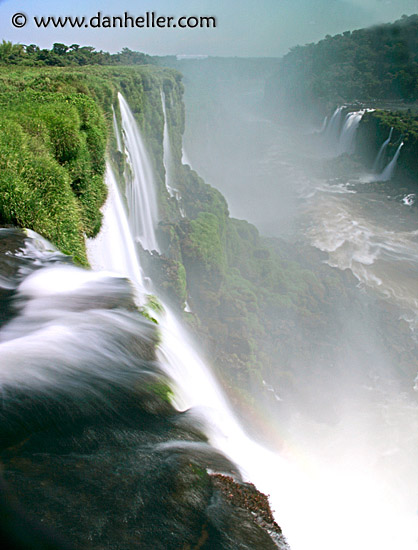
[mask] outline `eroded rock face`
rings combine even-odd
[[[97,274],[71,266],[68,259],[35,235],[29,237],[21,230],[3,229],[0,233],[0,268],[2,324],[0,330],[0,384],[2,395],[0,414],[0,457],[7,489],[0,490],[0,509],[10,520],[1,527],[15,548],[64,548],[66,544],[82,549],[218,549],[222,550],[286,548],[279,529],[268,514],[268,500],[253,487],[240,483],[240,475],[235,465],[211,447],[192,414],[178,412],[169,401],[169,381],[156,362],[155,349],[158,344],[158,328],[138,313],[129,280],[107,274]],[[227,473],[228,477],[209,475],[208,470]]]

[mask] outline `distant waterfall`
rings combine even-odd
[[[393,127],[392,127],[389,134],[388,138],[384,141],[378,153],[373,166],[373,172],[378,172],[378,171],[381,167],[381,162],[384,154],[391,139],[393,132]]]
[[[175,393],[174,404],[180,411],[194,407],[204,421],[211,444],[222,451],[242,469],[245,478],[256,484],[261,491],[272,494],[272,507],[278,509],[279,503],[276,499],[280,496],[284,486],[293,483],[287,464],[282,458],[251,440],[245,433],[237,421],[213,375],[195,350],[184,328],[171,310],[163,303],[165,314],[155,313],[159,323],[161,338],[158,353],[163,369],[175,383]],[[89,260],[94,269],[115,271],[130,278],[135,285],[141,301],[145,301],[145,292],[142,271],[132,238],[126,231],[128,224],[118,192],[115,178],[109,165],[106,180],[109,187],[109,196],[103,212],[104,216],[102,229],[95,241],[89,243]],[[146,207],[156,211],[156,205],[149,204],[150,198],[155,201],[155,194],[146,189],[144,193],[127,193],[129,211],[140,212]],[[131,136],[125,143],[126,152],[129,157],[134,159],[140,156],[140,152],[136,148],[141,147],[143,143]],[[128,107],[124,99],[120,98],[123,109],[122,123],[126,129],[133,133]],[[144,227],[144,233],[152,234],[152,227]],[[144,181],[149,188],[153,184],[153,178]],[[153,223],[151,216],[144,218],[149,224]],[[279,548],[288,549],[287,545],[283,543]]]
[[[349,155],[354,153],[355,149],[355,137],[358,127],[363,116],[365,112],[364,110],[355,112],[351,112],[347,114],[339,137],[338,146],[338,154],[348,153]]]
[[[173,177],[172,179],[173,159],[168,126],[166,106],[166,97],[164,92],[161,88],[161,99],[164,118],[163,148],[163,160],[165,171],[165,182],[167,190],[170,196],[173,197],[175,196],[175,191],[172,186]]]
[[[155,228],[157,221],[157,206],[155,184],[151,164],[147,153],[136,121],[128,105],[123,97],[119,92],[118,96],[121,114],[124,143],[124,147],[130,169],[130,173],[125,174],[127,199],[129,207],[129,223],[135,240],[139,241],[144,249],[151,251],[160,251],[155,233]]]
[[[341,126],[342,112],[345,106],[340,106],[342,107],[337,107],[328,123],[326,128],[324,132],[324,137],[327,143],[331,144],[331,145],[335,144],[338,140],[340,133]]]
[[[182,157],[181,161],[183,165],[189,165],[191,168],[192,166],[190,160],[185,150],[184,145],[182,148]]]
[[[328,116],[325,116],[324,120],[323,121],[322,125],[320,129],[315,132],[321,134],[325,131],[325,130],[327,126],[328,120]]]
[[[118,124],[114,107],[112,104],[113,122],[113,128],[116,139],[117,145],[117,150],[121,152],[123,152],[123,146],[120,134],[120,132]]]
[[[381,174],[376,177],[377,181],[389,181],[393,176],[401,150],[404,144],[403,141],[399,146],[393,158],[388,164]]]

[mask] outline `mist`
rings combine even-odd
[[[260,418],[252,418],[259,440],[279,453],[295,467],[293,481],[278,487],[273,504],[294,550],[313,548],[331,549],[414,548],[418,537],[416,509],[418,485],[416,462],[418,458],[418,406],[413,389],[416,372],[416,284],[413,279],[418,257],[415,214],[398,203],[387,203],[378,190],[369,192],[353,186],[367,171],[338,152],[355,145],[355,128],[351,139],[330,136],[329,122],[313,103],[292,108],[284,101],[271,105],[267,85],[277,70],[278,60],[233,60],[180,60],[178,67],[184,75],[186,108],[185,160],[226,196],[231,215],[252,222],[284,261],[295,262],[316,273],[322,291],[321,313],[308,325],[300,315],[287,312],[282,345],[264,350],[275,358],[275,369],[263,371],[263,389],[255,383],[251,390],[256,397]],[[268,318],[268,323],[280,323],[279,319]]]
[[[161,439],[157,443],[171,461],[170,450],[213,454],[210,465],[222,464],[217,452],[226,454],[227,472],[235,473],[233,461],[271,498],[272,507],[292,550],[415,550],[418,539],[418,387],[417,183],[400,162],[411,143],[386,113],[378,121],[367,118],[370,111],[394,109],[413,121],[417,111],[416,89],[403,77],[394,78],[394,97],[377,96],[367,90],[380,88],[366,54],[357,66],[364,67],[365,94],[344,99],[343,83],[357,83],[358,74],[341,62],[312,97],[300,91],[306,65],[294,73],[283,71],[283,56],[290,48],[323,39],[327,35],[383,23],[418,10],[418,0],[267,0],[255,6],[253,2],[176,2],[158,1],[149,6],[128,0],[122,7],[114,0],[71,3],[71,15],[118,14],[122,9],[137,14],[151,9],[166,15],[201,14],[217,16],[218,28],[201,30],[37,29],[32,21],[23,29],[14,29],[9,21],[16,8],[12,2],[0,0],[0,30],[4,40],[50,48],[54,42],[91,44],[98,50],[116,52],[125,47],[163,57],[154,63],[175,68],[183,74],[186,129],[181,143],[182,110],[179,93],[169,95],[179,83],[171,73],[165,89],[163,76],[148,98],[142,81],[136,113],[145,116],[144,144],[133,111],[120,93],[112,111],[119,158],[126,159],[133,172],[121,169],[126,195],[119,197],[118,181],[108,161],[106,174],[110,200],[103,212],[103,227],[96,243],[89,242],[89,261],[95,268],[118,272],[121,277],[93,285],[93,307],[105,288],[106,326],[91,344],[110,334],[128,357],[124,383],[131,391],[130,365],[136,362],[136,339],[157,340],[133,320],[134,293],[124,277],[132,279],[143,302],[165,279],[157,270],[183,267],[182,296],[172,302],[161,292],[164,313],[156,313],[164,341],[156,353],[164,369],[146,377],[173,381],[175,396],[164,414],[176,416],[193,406],[204,419],[207,441]],[[77,350],[77,344],[54,336],[57,358],[67,345],[78,367],[79,353],[93,374],[79,374],[70,362],[69,372],[87,395],[101,377],[119,380],[119,354],[112,351],[107,372],[92,349]],[[4,333],[7,372],[17,389],[22,380],[15,374],[20,355],[16,341],[32,324],[46,321],[36,310],[36,299],[47,301],[34,274],[33,295],[21,295],[32,304]],[[195,260],[200,241],[186,238],[193,221],[201,231],[198,236],[209,240],[219,212],[254,224],[222,226],[216,246],[208,247],[215,268],[201,277],[205,257]],[[48,359],[48,349],[41,346],[40,366],[32,362],[33,334],[24,350],[29,372],[37,382],[43,375],[45,362],[61,391],[68,390],[68,381]],[[203,211],[200,227],[196,222],[204,187],[197,175],[224,195],[228,205],[217,195],[215,213]],[[52,0],[21,3],[27,16],[61,14]],[[247,249],[233,250],[233,231],[244,234],[251,262],[238,262]],[[50,310],[72,318],[70,291]],[[114,305],[122,296],[131,333],[126,334]],[[413,57],[396,53],[396,37],[392,62],[417,64]],[[74,270],[54,268],[55,277],[71,282]],[[186,331],[186,321],[201,336],[203,352]],[[143,395],[144,403],[154,406],[153,396]],[[123,343],[132,333],[133,351]],[[85,403],[74,398],[81,415]],[[158,201],[165,192],[164,205],[158,210]],[[146,136],[154,141],[147,152]],[[342,86],[327,95],[336,82]],[[120,327],[113,335],[110,324]]]

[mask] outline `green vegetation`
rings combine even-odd
[[[388,24],[327,37],[316,44],[294,47],[282,60],[278,73],[270,80],[267,91],[270,98],[280,97],[294,104],[308,100],[336,103],[347,101],[377,99],[414,100],[418,98],[418,15],[406,16],[392,24]]]
[[[11,223],[33,229],[52,241],[65,253],[72,254],[77,262],[86,264],[83,235],[95,236],[100,228],[101,216],[99,209],[106,197],[106,190],[103,180],[107,131],[103,115],[92,99],[76,93],[51,93],[31,89],[17,93],[13,90],[0,95],[0,168],[1,172],[0,191],[2,199],[0,205],[0,218],[3,223]]]
[[[344,286],[339,275],[325,266],[320,268],[321,274],[315,273],[295,252],[276,241],[269,242],[261,238],[256,228],[247,222],[230,218],[226,202],[219,192],[207,184],[188,166],[178,164],[177,181],[186,218],[164,220],[160,228],[161,234],[166,242],[164,259],[151,259],[150,266],[153,282],[175,299],[176,271],[166,267],[173,264],[184,266],[188,291],[194,315],[184,314],[205,342],[207,349],[219,373],[230,388],[240,388],[241,405],[246,402],[245,393],[255,379],[259,383],[262,377],[270,373],[291,381],[292,357],[300,357],[303,352],[300,340],[312,341],[313,334],[326,331],[333,335],[336,328],[331,325],[327,302],[345,297]],[[291,331],[297,322],[300,330],[297,336]],[[184,304],[183,294],[177,295],[178,303]]]
[[[114,138],[112,134],[112,104],[117,105],[116,95],[119,90],[126,96],[143,128],[157,165],[162,165],[162,136],[163,121],[160,94],[161,87],[182,90],[179,75],[172,70],[146,66],[130,69],[119,67],[57,68],[22,67],[0,68],[0,223],[8,223],[33,229],[55,244],[62,251],[73,256],[78,264],[87,265],[84,237],[93,237],[99,232],[101,221],[100,209],[106,198],[104,179],[106,149],[108,144],[116,165],[124,163],[124,158],[116,159]],[[164,174],[160,169],[158,183],[160,189],[164,188]],[[184,120],[184,112],[180,109],[180,119]]]
[[[93,47],[74,44],[69,46],[61,43],[55,43],[51,49],[42,49],[34,44],[28,45],[16,44],[3,40],[0,46],[0,65],[46,66],[58,66],[62,67],[69,66],[102,65],[140,65],[153,63],[154,61],[152,57],[143,53],[133,51],[128,48],[124,48],[120,53],[115,54],[111,54],[107,52],[97,51]]]
[[[123,173],[126,158],[117,151],[112,129],[113,105],[118,119],[117,92],[121,91],[128,101],[141,128],[154,165],[160,216],[158,235],[164,253],[160,257],[144,252],[142,260],[155,285],[182,309],[189,296],[194,314],[184,314],[204,340],[214,363],[231,386],[239,386],[243,397],[254,379],[258,381],[270,371],[277,377],[278,363],[283,377],[292,378],[290,357],[301,356],[300,340],[320,330],[333,334],[324,306],[329,295],[338,300],[344,293],[341,279],[327,268],[326,276],[320,278],[295,253],[276,243],[264,242],[253,225],[230,218],[225,198],[181,161],[184,124],[183,88],[180,75],[175,70],[146,65],[134,68],[118,67],[10,67],[0,69],[0,211],[1,221],[31,228],[50,240],[63,251],[73,255],[78,264],[87,264],[83,237],[96,235],[100,227],[100,208],[106,196],[103,179],[106,151],[120,177]],[[173,157],[173,185],[181,196],[180,203],[166,191],[163,158],[163,115],[160,90],[165,92],[168,125]],[[152,297],[142,313],[155,324],[159,305]],[[297,337],[291,333],[295,322],[300,328]],[[185,211],[185,217],[181,216],[179,206]]]
[[[363,162],[371,167],[376,157],[378,150],[389,134],[391,127],[393,131],[391,142],[387,148],[385,161],[387,162],[394,154],[400,143],[404,143],[397,165],[397,179],[399,184],[402,179],[406,181],[403,183],[411,183],[416,186],[418,175],[418,161],[416,153],[418,149],[418,115],[412,113],[407,111],[394,111],[377,110],[365,113],[360,126],[357,139],[358,144],[357,149],[357,155],[361,158]]]

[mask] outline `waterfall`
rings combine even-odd
[[[376,180],[374,181],[380,181],[384,182],[388,181],[393,177],[397,162],[402,148],[404,144],[405,143],[401,142],[393,158],[388,164],[380,175],[376,176]]]
[[[211,372],[194,348],[188,335],[173,312],[163,302],[164,314],[155,314],[159,323],[161,338],[158,354],[163,369],[175,385],[175,395],[173,403],[178,410],[186,410],[192,407],[202,420],[211,444],[222,452],[239,466],[244,478],[256,484],[260,490],[270,494],[273,507],[277,512],[282,512],[280,496],[285,486],[291,491],[291,486],[296,481],[285,460],[251,440],[245,433],[231,410],[223,393]],[[118,194],[116,180],[109,165],[106,180],[109,187],[109,196],[103,212],[103,227],[98,237],[88,247],[89,259],[93,269],[117,271],[120,275],[130,277],[143,301],[145,300],[142,272],[138,256],[133,249],[134,245],[132,236],[126,233],[126,228],[133,227],[128,222]],[[139,193],[128,196],[128,206],[130,210],[139,211],[143,208],[142,204],[130,204],[131,200],[142,202],[156,196],[147,191],[143,197]],[[137,141],[131,140],[126,142],[127,152],[132,158],[137,156],[137,151],[128,149],[138,145]],[[115,217],[119,218],[119,225],[115,223]],[[147,185],[152,185],[153,180],[149,179]],[[146,228],[150,234],[152,228]]]
[[[127,217],[120,195],[115,176],[109,163],[107,163],[106,170],[106,182],[108,189],[108,198],[103,210],[102,228],[99,235],[95,240],[91,239],[87,240],[87,251],[91,263],[96,269],[101,271],[106,270],[124,275],[136,283],[137,287],[142,290],[144,287],[142,271],[139,265],[134,241],[131,235],[130,229]]]
[[[115,110],[112,104],[113,122],[113,128],[117,143],[117,150],[121,152],[123,151],[123,147],[119,129],[115,111]]]
[[[173,179],[172,175],[173,165],[173,158],[169,134],[168,127],[166,107],[166,98],[163,90],[161,90],[161,97],[164,119],[163,149],[163,160],[165,171],[165,182],[167,190],[170,196],[171,197],[176,199],[181,217],[184,219],[185,215],[184,209],[181,205],[181,200],[182,198],[180,192],[172,186]]]
[[[161,88],[161,97],[164,120],[163,147],[163,160],[165,171],[165,181],[166,187],[170,197],[174,197],[175,191],[172,186],[172,176],[173,160],[170,141],[168,125],[166,107],[166,99],[164,91]]]
[[[357,112],[351,112],[347,114],[339,137],[338,146],[338,154],[342,154],[345,153],[349,154],[353,154],[355,149],[355,137],[358,127],[363,116],[366,111],[362,110]]]
[[[175,396],[172,404],[179,410],[185,410],[193,407],[194,412],[205,425],[205,430],[211,444],[238,465],[244,478],[256,484],[257,488],[271,496],[272,507],[278,512],[282,505],[281,501],[278,497],[286,486],[289,493],[296,480],[293,473],[284,459],[251,440],[245,433],[237,420],[213,375],[195,350],[188,335],[173,312],[162,302],[164,314],[155,313],[159,323],[161,338],[158,353],[158,357],[165,372],[175,384]],[[108,164],[106,181],[109,186],[109,195],[103,211],[103,225],[99,236],[88,244],[88,254],[90,263],[95,270],[108,270],[130,278],[135,286],[141,302],[145,302],[145,293],[142,272],[137,254],[132,250],[134,246],[133,239],[126,231],[129,226],[119,197],[115,178]],[[119,224],[114,225],[115,217],[119,219]]]
[[[320,129],[315,132],[321,134],[326,130],[326,129],[328,121],[328,116],[325,116],[324,120],[323,121],[322,125]]]
[[[393,127],[391,127],[390,132],[388,137],[383,143],[378,153],[373,166],[373,172],[377,173],[380,168],[381,162],[382,159],[387,147],[390,142],[392,135],[393,131]]]
[[[344,106],[341,106],[336,108],[324,132],[325,141],[332,146],[336,143],[339,137],[340,133],[342,113]]]
[[[119,92],[118,96],[121,114],[124,143],[124,147],[130,171],[125,174],[127,200],[129,207],[129,222],[135,242],[139,241],[143,249],[160,252],[155,233],[155,227],[157,220],[157,206],[153,173],[150,160],[147,153],[136,121],[128,105],[123,97]]]
[[[181,160],[182,164],[187,165],[191,166],[192,168],[191,163],[185,150],[184,145],[182,148],[182,158]]]

